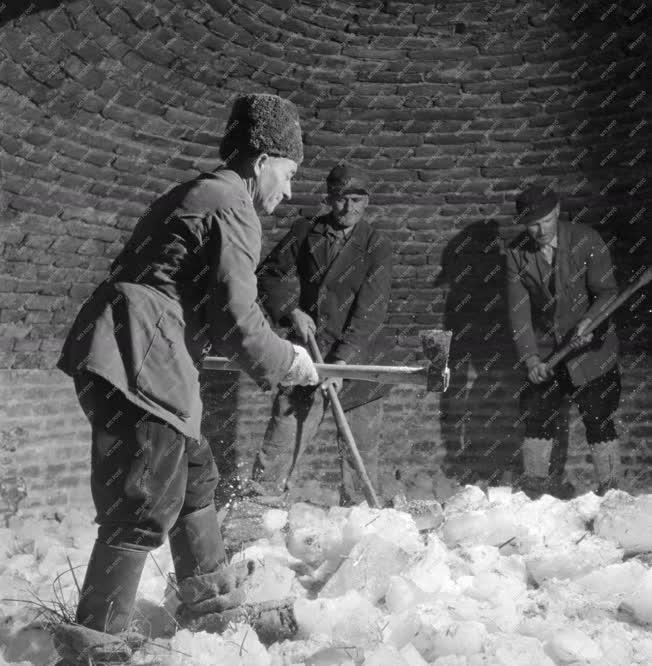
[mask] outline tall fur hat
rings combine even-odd
[[[232,161],[239,155],[253,156],[262,153],[291,159],[300,164],[303,159],[302,138],[298,111],[293,103],[278,96],[270,94],[250,94],[238,97],[234,103],[220,147],[220,157],[226,162]]]

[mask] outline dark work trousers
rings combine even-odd
[[[91,487],[98,526],[98,541],[116,546],[149,550],[161,545],[177,518],[208,506],[212,501],[218,478],[217,468],[207,441],[186,437],[166,423],[134,405],[117,389],[94,373],[83,373],[75,377],[75,385],[79,401],[92,427]]]
[[[310,387],[281,388],[275,396],[270,420],[260,449],[255,460],[252,477],[271,492],[282,493],[291,474],[296,472],[295,465],[304,448],[314,440],[329,405],[320,390]],[[347,411],[347,419],[372,485],[377,487],[378,465],[378,452],[383,416],[383,401],[378,399]],[[342,504],[364,501],[360,480],[347,449],[338,431],[338,448],[341,476],[340,499]]]
[[[553,439],[557,438],[557,416],[562,405],[563,396],[568,396],[577,405],[586,430],[586,438],[589,445],[616,439],[617,435],[613,419],[613,415],[619,404],[621,389],[620,373],[616,365],[604,374],[582,386],[577,387],[572,384],[566,366],[562,364],[550,380],[540,384],[529,384],[521,396],[521,412],[525,418],[525,436],[533,438]]]

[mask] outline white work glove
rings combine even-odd
[[[318,385],[320,381],[317,371],[311,358],[306,349],[298,345],[293,345],[294,349],[294,358],[290,369],[286,375],[279,383],[284,386],[295,385]]]

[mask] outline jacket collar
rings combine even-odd
[[[569,282],[570,275],[569,258],[569,250],[571,239],[571,224],[560,220],[558,224],[557,237],[556,258],[554,271],[555,289],[556,300],[555,313],[556,318],[558,318],[562,294],[566,292]],[[526,266],[526,270],[532,274],[539,281],[541,276],[538,262],[545,261],[540,255],[535,243],[532,241],[525,244],[523,254]],[[548,297],[553,298],[546,284],[542,284],[542,288]]]
[[[307,237],[308,250],[312,255],[325,282],[341,272],[343,268],[350,266],[357,255],[366,248],[371,230],[370,225],[363,220],[359,221],[352,230],[346,243],[329,267],[328,260],[327,238],[325,233],[330,217],[326,215],[317,219]]]

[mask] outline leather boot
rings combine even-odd
[[[551,485],[549,474],[550,461],[553,444],[553,439],[548,439],[525,437],[522,446],[523,468],[523,476],[519,483],[520,489],[531,499],[536,499],[549,492]]]
[[[620,464],[621,462],[619,440],[615,439],[593,444],[590,447],[592,454],[593,464],[598,483],[597,495],[603,496],[610,489],[615,489],[619,488],[620,482]]]

